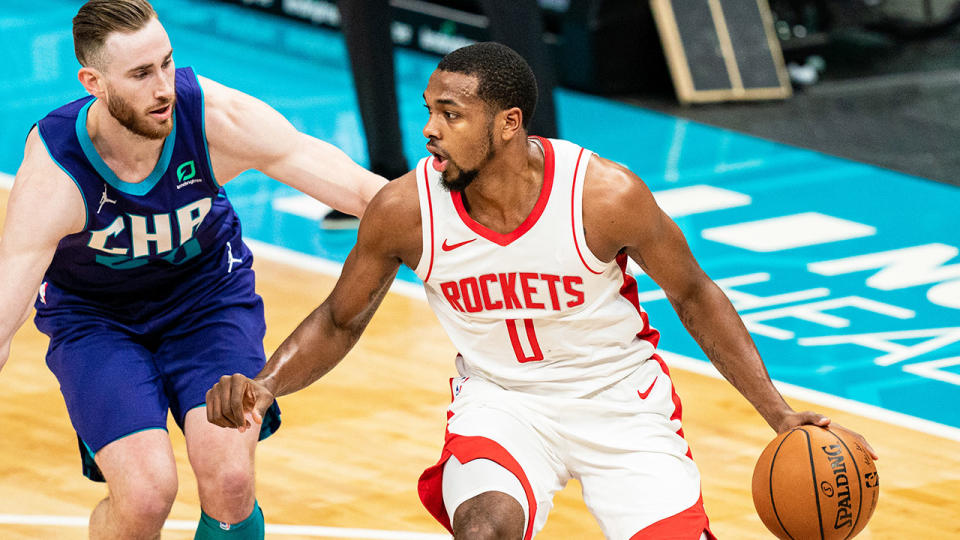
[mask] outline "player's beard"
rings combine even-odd
[[[441,175],[441,186],[446,190],[452,192],[463,192],[478,176],[481,168],[492,158],[494,153],[493,146],[493,136],[492,125],[488,130],[488,134],[484,156],[477,167],[469,170],[456,167],[459,172],[455,176],[449,173],[449,166]],[[452,158],[449,163],[454,164]]]
[[[133,133],[149,139],[163,139],[171,133],[173,125],[173,115],[162,123],[158,124],[149,117],[149,113],[143,114],[137,113],[131,105],[123,98],[115,94],[110,94],[106,101],[109,112],[119,123]],[[155,110],[169,104],[172,110],[175,105],[176,99],[175,96],[154,105],[150,110]]]

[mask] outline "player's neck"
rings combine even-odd
[[[134,133],[121,124],[110,114],[102,100],[98,100],[89,108],[86,125],[89,137],[98,154],[120,179],[127,182],[140,182],[149,175],[155,167],[166,139],[150,139]]]
[[[476,180],[468,186],[464,193],[464,198],[468,201],[470,214],[476,221],[493,230],[504,233],[510,232],[520,225],[530,214],[540,196],[543,184],[544,159],[543,150],[534,142],[525,139],[499,151],[492,160],[482,168]]]

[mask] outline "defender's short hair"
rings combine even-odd
[[[114,32],[131,33],[140,30],[156,17],[156,12],[147,0],[89,0],[79,10],[73,21],[73,33],[75,53],[80,64],[85,67],[101,62],[101,49],[109,35]]]
[[[479,81],[477,93],[481,99],[498,111],[516,107],[521,109],[523,117],[522,125],[526,129],[535,112],[538,95],[536,79],[530,66],[520,55],[510,48],[502,44],[494,42],[481,42],[458,49],[446,55],[437,66],[438,70],[463,74],[477,77]]]

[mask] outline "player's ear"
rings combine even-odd
[[[78,73],[78,79],[88,93],[98,98],[102,98],[105,94],[103,86],[103,74],[95,68],[87,66],[80,69]]]
[[[502,111],[498,114],[501,126],[501,136],[504,141],[508,141],[522,133],[520,136],[525,136],[525,130],[523,127],[523,113],[519,107],[513,107]]]

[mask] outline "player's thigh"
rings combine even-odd
[[[241,433],[239,430],[219,427],[207,421],[205,408],[201,407],[190,409],[186,415],[184,423],[184,431],[189,459],[199,481],[212,480],[225,477],[236,483],[253,482],[255,449],[259,434],[256,429],[249,429]]]
[[[507,470],[519,481],[526,499],[522,505],[535,533],[542,528],[553,505],[553,496],[563,488],[570,477],[565,466],[558,457],[560,451],[552,446],[553,441],[538,429],[543,423],[537,414],[524,405],[523,396],[509,392],[482,380],[471,378],[462,383],[450,409],[453,414],[447,422],[450,435],[445,446],[461,463],[468,464],[475,459],[487,459]],[[511,494],[516,493],[509,474],[492,478],[504,478],[503,486],[497,488],[491,484],[488,489]],[[451,495],[451,499],[465,499],[465,495],[476,494],[468,483],[460,487],[465,493]]]
[[[585,504],[598,521],[607,538],[631,538],[654,524],[671,520],[677,522],[671,526],[671,538],[697,540],[706,527],[707,521],[700,498],[700,476],[695,466],[689,458],[654,452],[637,452],[629,455],[606,456],[602,465],[580,476]]]
[[[507,469],[495,462],[484,458],[475,459],[465,464],[461,463],[456,456],[450,456],[444,466],[442,483],[443,499],[451,524],[455,533],[470,527],[478,527],[478,521],[488,520],[490,516],[497,516],[493,529],[504,533],[497,536],[522,536],[528,522],[529,506],[525,490],[519,479]]]
[[[157,363],[165,377],[171,412],[179,425],[184,428],[184,418],[189,410],[205,404],[206,393],[222,376],[239,373],[253,378],[265,364],[263,344],[265,326],[262,300],[250,290],[245,297],[221,298],[216,301],[191,310],[178,320],[176,326],[167,331],[156,354]]]
[[[148,429],[121,438],[109,443],[96,453],[95,459],[108,484],[111,498],[118,507],[134,513],[154,513],[165,514],[175,498],[178,486],[176,464],[168,434],[163,429]]]
[[[568,434],[572,447],[572,467],[581,482],[585,503],[596,518],[607,538],[632,538],[656,523],[659,530],[652,538],[671,538],[697,540],[706,528],[707,521],[700,502],[700,473],[690,454],[680,428],[679,407],[671,380],[657,364],[648,364],[579,409],[587,415],[579,419]]]
[[[47,356],[47,364],[58,380],[74,428],[91,455],[97,453],[110,442],[143,430],[166,428],[168,403],[163,388],[163,380],[153,361],[151,352],[136,342],[123,328],[108,321],[91,317],[64,317],[50,333],[51,340]]]
[[[251,429],[241,433],[235,429],[222,428],[207,421],[205,407],[196,407],[187,413],[184,423],[184,429],[189,459],[197,481],[201,506],[207,514],[225,522],[240,522],[249,516],[255,499],[254,451],[259,435],[258,430]]]

